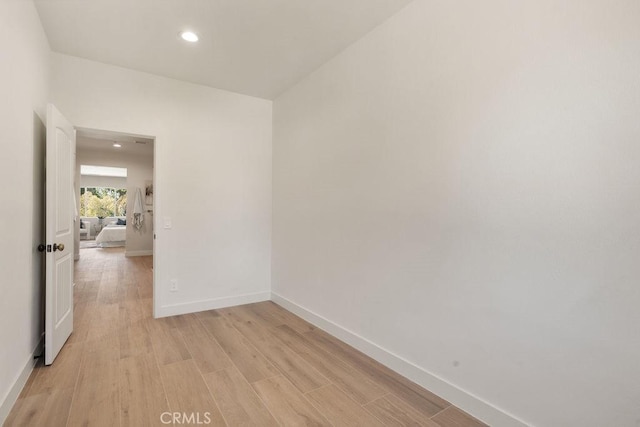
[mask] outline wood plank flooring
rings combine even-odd
[[[179,425],[244,426],[385,426],[480,427],[485,425],[444,400],[273,303],[267,302],[160,319],[152,319],[152,257],[125,258],[122,248],[83,250],[76,267],[74,332],[53,365],[36,367],[6,421],[5,426],[162,426],[176,412],[185,415]]]

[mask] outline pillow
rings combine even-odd
[[[117,221],[117,225],[121,225],[122,226],[126,225],[126,219],[118,219]]]

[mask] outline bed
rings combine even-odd
[[[96,245],[99,247],[113,247],[124,246],[126,242],[126,225],[107,225],[99,233],[96,238]]]

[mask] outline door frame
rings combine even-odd
[[[75,128],[76,132],[116,134],[137,138],[149,139],[153,140],[153,173],[152,177],[153,185],[153,203],[152,208],[153,212],[152,219],[153,241],[152,248],[153,254],[152,287],[153,291],[152,302],[152,310],[154,319],[158,317],[157,311],[160,306],[160,296],[156,286],[157,280],[158,245],[156,244],[158,227],[158,208],[159,204],[158,191],[158,141],[157,132],[150,134],[135,133],[112,129],[101,129],[97,128],[80,126],[76,125]],[[77,164],[74,166],[77,168]]]

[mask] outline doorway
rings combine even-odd
[[[154,179],[154,139],[115,132],[82,129],[77,131],[76,144],[76,181],[75,190],[79,221],[76,221],[76,261],[80,258],[84,249],[122,248],[123,255],[129,257],[153,255],[153,229],[154,207],[153,193]]]
[[[115,299],[117,294],[121,297],[123,292],[142,296],[149,315],[152,315],[152,304],[145,304],[152,301],[153,291],[154,229],[154,174],[155,138],[117,132],[85,129],[76,129],[76,164],[75,187],[77,220],[75,224],[75,266],[76,276],[74,294],[81,301],[89,295],[97,296],[95,302],[98,309],[119,302]],[[82,323],[83,304],[79,304],[77,323]],[[141,272],[145,267],[150,274],[145,273],[142,281]]]

